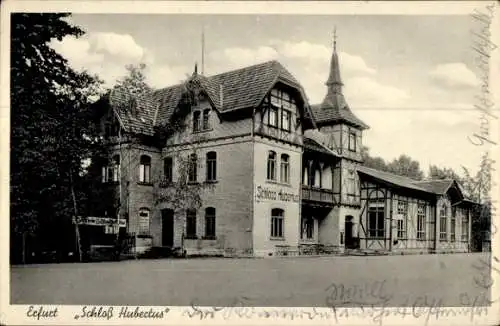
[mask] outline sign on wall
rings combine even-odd
[[[271,201],[294,202],[300,202],[300,196],[287,191],[282,189],[278,190],[274,190],[270,188],[258,185],[256,189],[256,197],[258,201],[262,201],[266,200]]]

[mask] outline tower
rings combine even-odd
[[[334,170],[334,189],[340,189],[340,205],[350,206],[352,207],[359,206],[359,180],[355,168],[356,164],[362,163],[361,148],[362,132],[369,127],[355,115],[351,110],[344,96],[342,89],[344,85],[341,79],[339,60],[337,52],[337,45],[336,32],[334,32],[334,36],[332,53],[328,78],[326,82],[327,92],[321,104],[312,107],[315,118],[319,131],[324,134],[326,141],[326,145],[338,155],[340,159],[335,163]]]

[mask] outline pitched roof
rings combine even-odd
[[[305,136],[303,138],[303,146],[308,149],[326,154],[331,155],[338,156],[336,153],[329,149],[325,146],[313,139]]]
[[[427,189],[416,184],[416,180],[406,177],[383,171],[378,170],[361,165],[360,165],[355,169],[363,174],[367,175],[380,180],[396,186],[414,190],[425,192],[429,192]]]
[[[312,106],[312,110],[317,124],[325,124],[343,122],[350,124],[362,129],[366,129],[370,128],[353,113],[352,113],[342,92],[342,88],[343,84],[340,75],[340,70],[339,59],[336,51],[336,47],[334,45],[330,65],[329,77],[326,83],[328,91],[322,103]]]
[[[353,125],[363,129],[368,129],[369,127],[352,112],[345,101],[343,95],[337,94],[334,98],[336,100],[325,99],[326,103],[311,105],[311,108],[316,122],[319,124],[331,122],[346,122]]]
[[[299,89],[303,94],[303,88],[294,76],[281,64],[274,60],[250,66],[207,77],[200,75],[195,75],[189,80],[198,82],[200,87],[206,91],[208,96],[216,109],[223,113],[240,109],[258,106],[265,96],[277,81],[281,81]],[[166,123],[174,112],[185,90],[185,86],[181,83],[154,91],[153,93],[136,100],[137,106],[136,116],[130,112],[130,98],[118,92],[112,92],[114,107],[123,123],[126,130],[153,135],[155,125]]]
[[[429,191],[438,194],[445,194],[447,190],[451,187],[454,181],[455,180],[449,179],[444,179],[442,180],[437,180],[419,181],[415,182],[417,185]]]

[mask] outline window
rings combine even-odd
[[[197,182],[197,155],[193,153],[189,156],[188,165],[188,182]]]
[[[173,180],[173,161],[171,157],[168,157],[164,158],[164,181],[168,183],[172,182]]]
[[[216,162],[217,156],[216,152],[208,152],[206,156],[206,181],[216,181],[217,177],[216,176]]]
[[[347,183],[348,181],[347,190],[347,194],[350,195],[355,195],[356,193],[356,183],[355,172],[354,170],[350,170],[349,169],[348,174]]]
[[[340,234],[340,245],[344,245],[345,239],[344,231],[341,231]]]
[[[202,129],[204,130],[206,130],[210,129],[210,122],[209,118],[210,114],[210,109],[205,109],[203,112],[203,124]]]
[[[274,238],[283,238],[284,236],[284,211],[281,209],[272,209],[271,214],[271,237]]]
[[[200,131],[200,111],[193,111],[193,132],[197,132]]]
[[[318,164],[314,164],[313,167],[314,175],[313,173],[312,180],[312,186],[315,187],[320,188],[321,186],[321,174],[320,167]]]
[[[269,125],[274,127],[278,127],[278,109],[275,109],[277,108],[271,106],[269,109]]]
[[[450,219],[450,241],[455,242],[456,240],[456,211],[455,207],[452,211],[452,215]]]
[[[304,166],[303,171],[302,180],[302,184],[308,186],[309,184],[309,170],[307,166]]]
[[[464,241],[468,241],[469,226],[468,221],[469,217],[468,216],[468,212],[467,210],[463,210],[462,219],[461,236],[461,240]]]
[[[291,112],[287,110],[282,110],[281,121],[281,125],[283,130],[290,131],[291,129],[290,123],[291,121]]]
[[[369,204],[368,217],[369,221],[368,230],[369,237],[378,238],[385,238],[385,202],[382,200],[374,200]]]
[[[150,210],[147,208],[140,208],[139,213],[139,228],[138,233],[142,235],[149,235],[150,233]]]
[[[304,238],[309,240],[314,238],[314,219],[311,217],[306,217],[302,219],[302,229],[301,238]]]
[[[276,179],[276,153],[273,151],[269,151],[267,165],[267,179],[275,181]]]
[[[426,204],[422,203],[419,203],[417,207],[417,239],[420,240],[425,240],[426,212]]]
[[[112,165],[113,163],[112,170],[112,181],[115,182],[119,182],[120,168],[120,157],[119,155],[115,155],[114,157],[113,155]]]
[[[447,238],[447,208],[445,204],[444,203],[441,207],[440,212],[440,220],[439,239],[442,240],[446,240]]]
[[[289,177],[289,171],[290,167],[289,162],[289,155],[285,154],[282,154],[281,157],[281,166],[280,173],[281,171],[280,179],[282,183],[288,183],[290,182]]]
[[[144,183],[151,183],[151,159],[150,157],[146,155],[142,155],[140,158],[139,175],[139,182]]]
[[[353,131],[349,131],[349,138],[348,149],[351,151],[356,151],[356,133]]]
[[[270,103],[268,112],[268,125],[275,127],[281,127],[282,130],[290,131],[292,127],[292,112],[296,112],[296,104],[294,99],[286,92],[276,89],[272,89],[270,96]]]
[[[196,234],[196,210],[190,209],[189,208],[186,212],[186,238],[190,239],[194,239],[197,237]]]
[[[406,237],[406,228],[408,205],[407,201],[403,200],[398,200],[397,207],[398,220],[397,221],[397,237],[401,239],[407,238]]]
[[[208,238],[215,238],[216,234],[215,229],[216,225],[215,220],[216,222],[216,212],[215,208],[211,207],[209,207],[205,209],[205,237]]]

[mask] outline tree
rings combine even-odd
[[[369,152],[369,148],[365,146],[364,145],[361,151],[361,152],[363,160],[365,166],[375,169],[383,171],[388,171],[388,168],[386,163],[384,159],[380,157],[374,157],[370,156]]]
[[[49,233],[60,232],[60,226],[71,222],[72,217],[77,215],[77,197],[79,178],[82,168],[82,162],[91,150],[93,137],[83,137],[95,133],[88,119],[90,98],[98,92],[100,84],[96,78],[84,72],[79,74],[69,67],[68,62],[48,45],[52,39],[62,40],[66,36],[70,35],[78,37],[82,35],[83,31],[64,20],[70,14],[17,14],[11,14],[11,173],[10,177],[11,193],[11,234],[14,242],[22,237],[22,256],[24,261],[26,238],[47,229]],[[55,238],[47,235],[42,246],[65,246],[61,243],[47,243]],[[61,237],[68,233],[61,232]],[[14,257],[19,253],[13,251]]]
[[[430,165],[429,167],[428,178],[432,180],[438,180],[451,179],[456,180],[461,183],[462,179],[453,169],[449,168],[441,168],[435,165]]]
[[[398,158],[389,163],[387,167],[389,171],[395,174],[408,177],[417,180],[421,180],[423,177],[423,173],[420,168],[418,161],[413,160],[408,156],[403,154]]]

